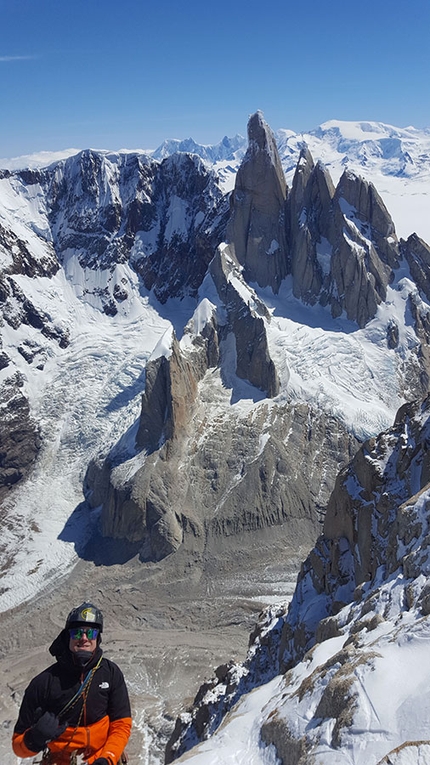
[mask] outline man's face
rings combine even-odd
[[[72,653],[76,653],[80,651],[85,651],[92,652],[96,649],[97,643],[97,638],[99,633],[99,629],[86,625],[80,625],[75,628],[69,630],[69,648]]]

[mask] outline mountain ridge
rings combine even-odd
[[[384,123],[331,120],[308,132],[300,133],[285,129],[278,129],[275,133],[281,160],[288,183],[291,182],[301,149],[306,145],[316,160],[320,159],[330,172],[335,182],[339,180],[341,173],[347,167],[373,181],[396,221],[397,230],[405,239],[414,231],[426,241],[430,241],[430,229],[427,224],[428,194],[428,181],[430,170],[430,146],[429,129],[399,128]],[[184,143],[179,139],[164,142],[155,150],[99,151],[100,154],[115,156],[123,153],[164,158],[183,144],[187,151],[191,148],[218,171],[224,192],[232,190],[239,165],[245,153],[247,144],[246,138],[236,137],[227,139],[227,145],[233,148],[225,157],[227,136],[217,144],[209,145],[199,144],[191,138]],[[45,151],[41,156],[37,155],[9,160],[0,160],[0,166],[8,172],[29,168],[38,169],[64,158],[58,152],[49,157]],[[67,157],[82,151],[69,149],[64,152]],[[359,125],[371,127],[371,132],[363,133]],[[413,191],[415,195],[414,205],[410,205],[410,195]]]

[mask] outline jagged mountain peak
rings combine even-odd
[[[390,238],[394,244],[397,240],[394,222],[385,204],[373,183],[350,169],[345,169],[339,181],[336,191],[336,198],[343,199],[355,209],[359,218],[364,222],[366,222],[382,236]]]
[[[263,154],[267,154],[271,163],[274,167],[279,178],[282,178],[281,185],[286,185],[275,137],[273,132],[268,124],[265,120],[262,111],[257,111],[248,119],[248,148],[241,166],[242,170],[246,164],[254,155]]]
[[[262,112],[258,110],[249,118],[247,127],[248,133],[248,140],[250,143],[254,141],[256,142],[259,149],[266,149],[268,143],[272,138],[272,132],[269,126],[265,120]]]
[[[285,236],[285,202],[287,194],[287,185],[273,134],[260,111],[250,117],[248,124],[249,145],[236,176],[235,187],[231,197],[231,216],[226,233],[226,238],[233,248],[238,262],[244,266],[247,281],[257,281],[261,287],[271,286],[277,293],[281,281],[287,273],[287,260]]]

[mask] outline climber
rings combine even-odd
[[[131,716],[129,698],[123,675],[118,666],[104,656],[100,646],[104,615],[93,604],[86,602],[69,612],[64,628],[53,642],[49,650],[56,659],[55,663],[36,676],[26,689],[13,735],[12,744],[15,754],[22,758],[31,757],[43,751],[41,762],[47,765],[69,765],[81,761],[90,765],[115,765],[123,761],[122,756],[131,731]]]

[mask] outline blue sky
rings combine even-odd
[[[295,2],[288,0],[221,0],[213,4],[187,0],[0,0],[0,109],[0,157],[10,157],[38,151],[71,148],[155,148],[166,138],[192,138],[201,143],[217,143],[224,135],[245,134],[248,116],[260,108],[271,127],[307,131],[330,119],[380,121],[399,126],[430,127],[430,0],[363,0],[359,3],[346,0]]]

